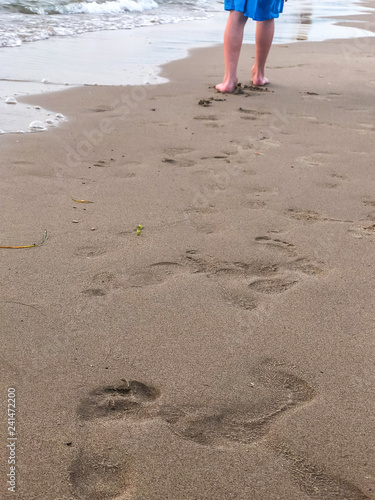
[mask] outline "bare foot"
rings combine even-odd
[[[258,86],[263,86],[268,84],[269,82],[269,80],[261,73],[257,73],[254,67],[253,67],[251,71],[253,85]]]
[[[235,80],[224,79],[222,83],[215,86],[216,89],[223,93],[232,93],[236,88],[238,80],[237,79]]]

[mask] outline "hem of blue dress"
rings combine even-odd
[[[266,18],[258,18],[255,16],[256,17],[247,16],[243,11],[230,8],[225,8],[224,6],[224,10],[227,11],[234,11],[243,13],[245,17],[251,18],[252,20],[257,21],[265,21],[267,20],[279,18],[280,13],[276,13]]]

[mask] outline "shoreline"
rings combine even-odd
[[[22,250],[1,250],[4,287],[0,291],[3,339],[2,390],[15,386],[17,393],[17,500],[79,499],[174,500],[246,500],[375,499],[373,409],[374,364],[373,359],[375,210],[373,164],[375,60],[375,38],[367,37],[358,44],[345,40],[274,45],[269,58],[270,87],[264,90],[247,87],[253,48],[245,44],[238,67],[243,93],[223,95],[211,88],[222,76],[222,46],[191,50],[188,58],[164,64],[161,75],[170,81],[162,85],[75,87],[59,92],[23,97],[22,101],[59,111],[72,119],[47,133],[2,136],[0,199],[2,203],[2,245],[24,245],[39,242],[45,229],[49,234],[43,246]],[[5,461],[0,466],[3,477],[8,471]]]
[[[42,94],[82,85],[146,85],[166,82],[160,75],[160,67],[171,61],[188,57],[189,50],[200,47],[213,46],[220,43],[228,14],[222,12],[209,19],[192,22],[187,20],[176,24],[137,28],[132,30],[103,31],[84,34],[69,38],[61,38],[55,37],[19,47],[2,49],[3,72],[0,82],[0,99],[4,100],[10,96],[17,98],[27,95]],[[374,29],[368,20],[373,15],[364,13],[357,16],[359,21],[350,25],[339,21],[331,22],[325,18],[326,24],[303,24],[293,27],[294,36],[290,34],[290,25],[278,22],[276,32],[275,43],[295,43],[302,40],[308,40],[309,36],[318,39],[351,37],[359,42]],[[32,118],[38,121],[39,112],[29,119],[29,111],[25,108],[24,117],[20,112],[18,119],[13,113],[14,107],[4,106],[0,128],[7,133],[21,130],[26,131]],[[253,44],[255,23],[248,23],[243,44]],[[190,41],[186,41],[184,33],[189,32]],[[44,111],[44,118],[49,117],[52,112]],[[95,58],[86,56],[95,52]],[[293,36],[297,39],[292,41]]]

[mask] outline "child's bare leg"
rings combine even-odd
[[[253,84],[259,86],[269,83],[269,80],[264,76],[265,72],[265,65],[272,44],[274,33],[274,19],[266,20],[265,21],[257,22],[256,31],[255,63],[254,64],[251,71]]]
[[[224,35],[224,51],[225,73],[222,84],[216,85],[216,89],[222,92],[233,92],[237,84],[237,68],[243,37],[244,28],[248,18],[241,12],[234,11],[230,11]]]

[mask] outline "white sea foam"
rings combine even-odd
[[[8,97],[5,99],[5,103],[8,104],[17,104],[17,100],[13,97]]]
[[[31,131],[43,131],[47,130],[47,128],[42,121],[35,120],[29,124],[28,129]]]
[[[141,12],[152,9],[158,8],[158,4],[153,0],[116,0],[112,1],[107,1],[103,3],[93,2],[72,3],[58,8],[61,14],[118,14],[124,12]]]

